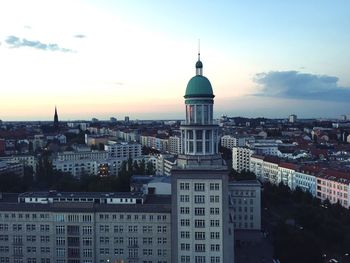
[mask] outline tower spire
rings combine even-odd
[[[198,39],[198,61],[200,61],[200,39]]]
[[[59,128],[59,123],[57,110],[57,106],[55,105],[54,120],[54,129],[57,131]]]
[[[200,59],[200,40],[198,40],[198,62],[197,60],[195,67],[196,65],[196,75],[203,75],[203,65]]]

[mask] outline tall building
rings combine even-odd
[[[55,106],[54,121],[54,129],[57,130],[59,129],[59,122],[57,110],[57,107]]]
[[[233,222],[229,222],[228,199],[228,176],[227,169],[218,151],[218,125],[213,122],[213,109],[214,97],[211,83],[203,74],[203,66],[198,53],[198,60],[196,64],[196,74],[188,83],[185,94],[186,120],[181,126],[182,150],[178,157],[177,166],[172,169],[172,262],[191,262],[198,263],[211,262],[220,263],[233,262],[233,252],[234,248],[233,235]]]
[[[291,123],[293,123],[297,122],[297,115],[293,114],[292,113],[289,117],[289,122]]]

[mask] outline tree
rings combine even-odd
[[[149,175],[154,175],[155,171],[155,169],[153,163],[150,161],[148,161],[147,164],[146,174]]]
[[[133,163],[133,168],[134,174],[140,174],[140,168],[137,161],[135,160]]]

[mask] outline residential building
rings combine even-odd
[[[248,141],[253,141],[254,139],[254,137],[242,135],[225,135],[221,137],[221,146],[231,150],[234,147],[244,147]]]
[[[254,151],[246,147],[233,147],[232,150],[232,168],[237,171],[240,172],[244,170],[249,171],[250,167],[250,158]]]
[[[82,262],[86,263],[105,262],[171,262],[171,209],[169,196],[153,196],[146,199],[143,195],[131,193],[60,193],[56,192],[44,193],[25,193],[20,195],[17,202],[12,201],[8,194],[3,194],[0,203],[0,262],[40,262],[51,263],[64,262],[69,263]]]
[[[181,148],[181,138],[177,136],[170,136],[168,140],[168,149],[169,153],[173,154],[177,154],[181,153],[182,149]]]
[[[244,181],[230,181],[228,187],[229,193],[229,197],[230,217],[234,224],[234,230],[252,230],[261,231],[261,185],[259,181],[255,180],[246,180]]]
[[[141,156],[142,153],[141,144],[134,142],[124,142],[108,141],[104,148],[107,153],[109,158],[135,158]]]
[[[11,173],[19,176],[23,176],[24,174],[24,166],[22,162],[11,160],[0,160],[0,175],[3,174],[11,174]]]

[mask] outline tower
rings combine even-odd
[[[198,53],[198,60],[195,65],[196,74],[188,83],[184,97],[186,117],[180,128],[181,132],[182,150],[178,157],[178,165],[172,171],[172,262],[186,263],[188,262],[201,263],[205,262],[226,263],[234,261],[233,252],[234,248],[233,235],[233,224],[229,222],[228,203],[228,171],[218,151],[218,126],[213,119],[213,113],[214,95],[210,81],[203,74],[203,66]]]
[[[57,111],[57,107],[55,106],[54,120],[54,124],[53,125],[56,132],[59,128],[59,123]]]

